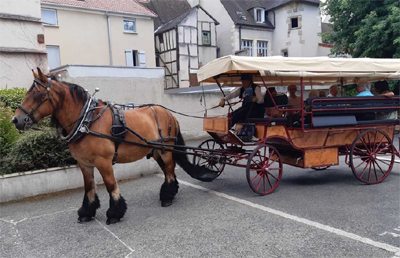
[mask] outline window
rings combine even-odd
[[[211,32],[209,31],[202,31],[202,45],[211,45]]]
[[[43,9],[45,8],[41,9],[41,18],[44,25],[50,25],[54,26],[58,25],[57,12],[55,9]]]
[[[146,58],[145,53],[144,51],[132,50],[125,50],[126,66],[136,67],[134,66],[146,67]]]
[[[293,17],[295,18],[291,18],[291,29],[299,28],[299,21],[298,17]]]
[[[254,17],[256,22],[259,23],[265,23],[266,18],[267,14],[267,12],[262,8],[254,8]]]
[[[257,41],[257,56],[267,56],[267,49],[268,41]]]
[[[253,46],[252,48],[253,42],[252,40],[242,40],[241,45],[242,50],[247,50],[247,55],[249,56],[253,56],[253,51],[252,53]]]
[[[136,20],[134,19],[125,19],[123,20],[124,24],[124,32],[133,33],[137,32],[136,31]]]
[[[60,51],[59,46],[51,45],[47,45],[46,48],[47,51],[48,65],[50,69],[53,69],[58,67],[61,66],[60,57]]]
[[[286,49],[282,50],[281,51],[282,56],[287,57],[288,57],[288,50]]]

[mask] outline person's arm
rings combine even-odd
[[[256,86],[255,89],[255,91],[256,103],[261,104],[263,103],[264,99],[261,91],[261,87],[260,86]]]
[[[236,89],[224,97],[221,98],[219,104],[219,106],[224,107],[225,105],[225,101],[228,100],[232,99],[236,97],[240,96],[240,92],[241,88],[238,88]]]
[[[225,100],[229,100],[240,96],[241,87],[240,89],[240,87],[236,89],[224,97]]]

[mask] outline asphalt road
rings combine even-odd
[[[190,178],[179,168],[177,174],[181,187],[172,207],[162,208],[158,200],[159,190],[163,178],[157,175],[120,183],[121,190],[128,203],[128,212],[121,223],[107,226],[105,214],[108,207],[108,195],[103,186],[99,186],[99,196],[102,205],[95,220],[84,224],[78,224],[76,211],[82,201],[83,193],[81,189],[18,202],[0,205],[0,257],[205,257],[400,257],[400,164],[396,164],[392,173],[384,182],[378,185],[362,185],[354,177],[342,160],[342,165],[322,171],[304,170],[286,166],[280,186],[273,194],[262,197],[253,193],[247,185],[244,169],[226,167],[222,175],[211,183],[203,183]]]

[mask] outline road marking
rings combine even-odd
[[[69,211],[77,209],[75,207],[71,207],[65,210],[58,211],[50,213],[46,213],[44,214],[38,215],[31,217],[24,218],[19,220],[20,221],[9,220],[1,218],[0,217],[0,221],[1,221],[13,224],[14,226],[21,222],[32,219],[40,218],[42,217],[54,215],[61,213],[63,213]]]
[[[95,217],[95,221],[99,224],[108,232],[121,243],[131,252],[129,253],[125,256],[125,258],[130,256],[134,251],[134,249],[129,246],[123,241],[115,234],[104,225],[96,218]]]
[[[242,199],[223,193],[212,190],[204,187],[181,180],[179,180],[179,183],[209,193],[213,194],[217,196],[249,206],[281,217],[288,219],[310,226],[344,237],[366,244],[391,252],[396,253],[395,256],[397,256],[400,252],[400,248],[392,245],[380,242],[375,241],[371,239],[364,237],[339,229],[313,221],[293,215],[274,209],[264,206]]]

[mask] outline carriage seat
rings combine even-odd
[[[312,119],[314,127],[337,125],[348,125],[376,123],[378,122],[387,124],[399,122],[397,119],[379,119],[382,114],[388,114],[397,110],[400,108],[400,101],[399,97],[388,98],[384,97],[341,97],[339,98],[317,98],[309,99],[305,102],[312,114]]]

